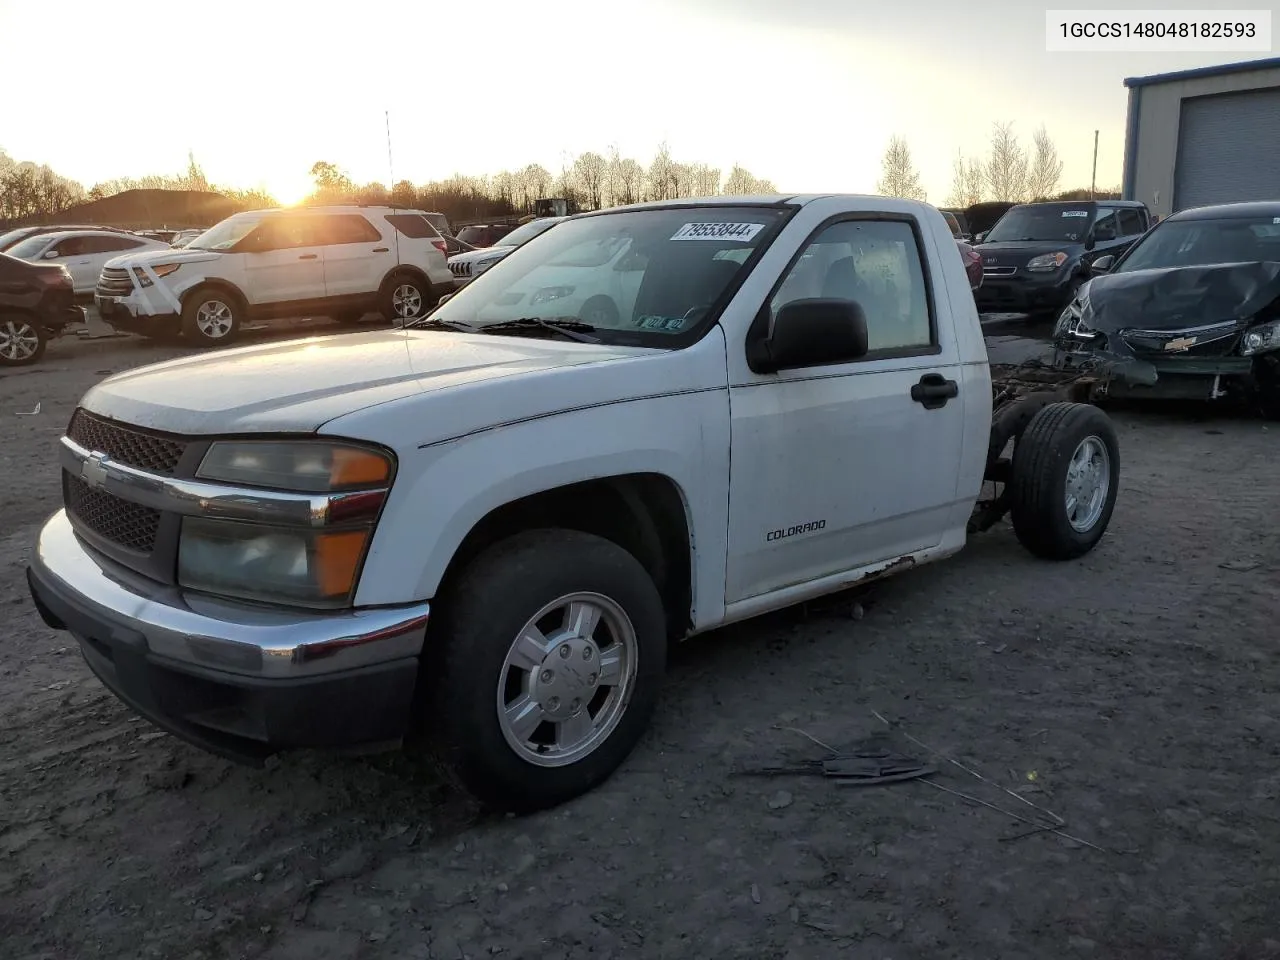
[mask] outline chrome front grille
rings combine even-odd
[[[77,408],[67,429],[67,436],[78,445],[92,451],[104,453],[120,463],[153,473],[172,476],[186,448],[185,441],[141,431],[137,428],[125,427]]]
[[[1013,276],[1016,272],[1017,267],[983,267],[983,273],[984,277],[1006,277]]]
[[[464,278],[472,276],[472,264],[466,261],[449,263],[449,267],[452,273],[455,277]]]
[[[80,479],[64,471],[64,502],[69,513],[89,530],[101,537],[129,550],[149,555],[154,550],[161,519],[160,512],[122,499],[104,491],[94,489]]]
[[[96,294],[104,296],[129,296],[133,290],[133,282],[128,270],[120,268],[104,268],[101,273],[96,288]]]

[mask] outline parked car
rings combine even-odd
[[[202,229],[190,229],[180,231],[175,235],[171,242],[171,246],[177,249],[185,248],[191,241],[206,231]]]
[[[389,320],[401,322],[423,316],[452,285],[443,240],[423,212],[378,206],[315,206],[240,213],[226,219],[179,250],[169,249],[113,259],[102,268],[94,299],[102,319],[117,329],[147,336],[183,336],[195,345],[215,346],[233,343],[246,320],[319,314],[349,324],[375,309]]]
[[[95,229],[32,235],[14,245],[8,252],[10,256],[29,261],[39,261],[65,266],[72,277],[76,296],[86,301],[92,298],[98,276],[106,263],[126,252],[167,251],[171,249],[168,243],[122,232]]]
[[[1070,401],[1080,386],[1074,374],[1032,385],[991,372],[976,309],[944,218],[930,205],[895,198],[823,195],[679,201],[614,209],[565,221],[518,249],[434,312],[401,330],[377,330],[327,342],[275,343],[137,368],[99,382],[79,403],[58,450],[65,505],[41,528],[27,574],[35,606],[48,626],[72,631],[93,673],[131,708],[177,736],[226,756],[254,762],[285,748],[384,745],[419,731],[455,778],[488,804],[520,811],[555,806],[604,782],[643,736],[657,702],[670,646],[689,636],[947,557],[1006,514],[1029,552],[1058,562],[1087,554],[1105,533],[1117,498],[1119,453],[1114,426],[1096,407]],[[518,319],[477,320],[540,284],[529,279],[584,251],[624,249],[640,280],[630,309],[618,302],[606,326],[565,317],[558,297],[529,304]],[[597,289],[611,288],[618,261],[600,255],[580,278]],[[1002,495],[983,499],[984,478],[1001,481]]]
[[[1270,419],[1280,419],[1280,202],[1252,202],[1188,209],[1167,217],[1118,258],[1104,254],[1092,263],[1093,276],[1064,310],[1054,332],[1060,365],[1105,368],[1113,379],[1106,392],[1115,395],[1207,399],[1229,398],[1252,402]]]
[[[1143,203],[1117,200],[1022,204],[1013,207],[993,226],[977,249],[983,260],[984,281],[976,296],[980,311],[1005,311],[1056,315],[1070,302],[1089,275],[1089,264],[1099,256],[1122,254],[1149,226],[1149,212]]]
[[[953,233],[958,239],[968,242],[972,242],[973,234],[969,227],[966,215],[963,209],[952,207],[944,207],[940,209],[944,216],[949,216],[949,224],[954,223]]]
[[[971,290],[975,291],[983,284],[984,276],[982,257],[973,246],[962,240],[956,239],[956,244],[964,263]]]
[[[446,216],[442,213],[436,212],[422,212],[422,214],[436,229],[441,236],[447,238],[452,236],[454,231],[450,222]]]
[[[0,234],[0,252],[7,252],[20,241],[36,235],[80,230],[93,231],[101,231],[134,235],[129,231],[116,227],[76,224],[59,225],[33,226],[15,228]]]
[[[459,289],[484,272],[527,241],[543,233],[566,218],[562,217],[551,217],[533,220],[520,226],[504,236],[493,246],[478,248],[449,257],[448,263],[453,279],[453,289]]]
[[[471,224],[463,227],[457,234],[458,239],[470,245],[474,248],[483,248],[493,246],[520,225],[515,223],[494,223],[492,224]]]
[[[441,236],[445,240],[446,246],[446,252],[448,256],[452,256],[461,253],[469,252],[478,249],[470,244],[463,242],[454,236],[445,234]]]
[[[63,264],[33,263],[0,253],[0,366],[18,366],[36,363],[44,354],[47,341],[60,336],[67,325],[84,321],[84,310],[74,304],[74,289],[72,277]]]
[[[975,244],[980,244],[984,238],[985,233],[991,229],[1005,213],[1015,205],[1012,201],[984,201],[965,207],[964,214],[967,226],[973,236]]]

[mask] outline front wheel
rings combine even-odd
[[[208,347],[222,346],[233,342],[239,332],[241,308],[236,298],[221,290],[211,288],[197,291],[186,299],[182,312],[182,333],[187,340],[197,345]]]
[[[1018,539],[1030,552],[1045,559],[1064,560],[1077,558],[1092,550],[1107,530],[1117,498],[1120,460],[1117,437],[1111,421],[1100,409],[1088,404],[1060,402],[1047,405],[1034,416],[1016,443],[1009,486],[1010,516]]]
[[[484,804],[512,812],[530,812],[564,803],[603,782],[628,756],[646,728],[654,708],[666,661],[665,619],[661,597],[644,567],[628,552],[604,538],[569,530],[536,530],[518,534],[491,547],[471,563],[444,595],[423,666],[435,752],[451,778]]]
[[[46,344],[46,335],[39,326],[22,317],[0,318],[0,366],[20,366],[33,364],[39,361],[45,352]]]

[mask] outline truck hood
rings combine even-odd
[[[183,248],[164,247],[144,250],[116,257],[107,262],[107,266],[124,267],[138,266],[145,263],[153,265],[157,264],[206,262],[220,258],[222,254],[214,251],[194,250]]]
[[[320,337],[226,350],[137,368],[106,379],[86,393],[81,405],[96,414],[153,429],[189,435],[272,432],[311,432],[332,419],[370,407],[424,393],[552,369],[595,364],[654,353],[647,349],[434,331],[388,330],[342,336]]]

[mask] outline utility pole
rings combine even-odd
[[[1093,168],[1091,181],[1090,196],[1091,200],[1095,199],[1096,189],[1096,176],[1098,147],[1099,131],[1095,129],[1095,138],[1093,158]]]

